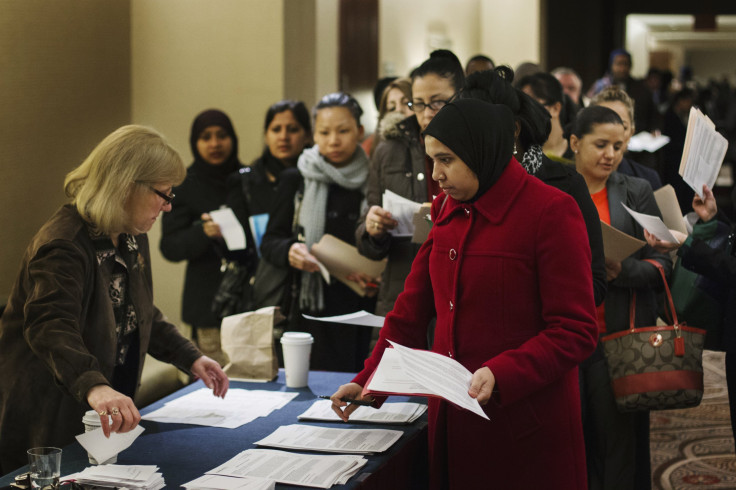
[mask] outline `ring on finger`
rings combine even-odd
[[[117,407],[113,407],[111,410],[111,415],[119,415],[120,413],[119,409]]]
[[[105,416],[107,415],[107,411],[106,410],[102,410],[97,413],[101,416]]]

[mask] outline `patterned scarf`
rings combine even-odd
[[[304,179],[304,193],[298,221],[304,231],[306,245],[310,249],[324,234],[329,186],[335,184],[351,190],[362,189],[368,176],[368,159],[362,148],[358,145],[350,162],[342,168],[337,168],[325,160],[319,152],[319,147],[316,145],[309,149],[305,149],[299,158],[297,166]],[[303,311],[318,312],[324,310],[324,302],[321,275],[302,271],[300,298],[300,306]]]
[[[531,145],[529,149],[525,153],[523,159],[521,163],[523,167],[524,167],[528,174],[533,175],[537,172],[542,165],[542,161],[543,153],[541,145]]]

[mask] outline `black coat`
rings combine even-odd
[[[310,362],[312,369],[355,372],[361,369],[363,361],[367,356],[371,332],[369,328],[308,321],[297,315],[297,323],[289,328],[310,332],[314,338]],[[278,199],[274,204],[261,247],[262,258],[279,267],[289,267],[288,254],[291,245],[296,242],[292,229],[295,208],[294,199],[298,191],[303,188],[303,178],[295,167],[282,171],[278,188]],[[355,245],[354,229],[359,218],[363,195],[360,190],[349,190],[334,184],[329,187],[325,223],[325,234],[330,234],[350,244]],[[321,312],[311,312],[323,317],[355,312],[361,310],[374,311],[375,299],[360,297],[345,285],[333,278],[332,285],[324,285],[325,310]],[[302,206],[308,207],[310,203],[302,202]]]
[[[215,327],[220,325],[220,321],[211,309],[212,301],[222,278],[221,266],[223,257],[247,263],[255,253],[251,246],[253,241],[247,221],[243,225],[246,234],[247,250],[239,252],[228,252],[223,240],[213,240],[206,236],[203,230],[201,215],[227,206],[235,209],[238,205],[228,201],[226,178],[219,178],[199,172],[196,165],[188,167],[186,180],[173,190],[176,196],[170,212],[164,214],[162,220],[162,236],[159,248],[165,258],[174,262],[188,260],[186,272],[182,305],[182,319],[191,325],[205,327]]]
[[[607,289],[607,283],[605,265],[605,260],[599,215],[583,178],[572,166],[563,164],[543,156],[543,164],[534,175],[545,183],[554,187],[568,194],[574,198],[580,209],[585,221],[592,258],[591,266],[592,270],[595,304],[598,305],[602,303],[605,297]]]

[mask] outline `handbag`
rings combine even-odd
[[[259,262],[253,280],[252,287],[253,309],[258,309],[269,306],[280,306],[281,314],[290,321],[298,315],[299,282],[301,278],[299,271],[289,266],[283,267],[274,265],[262,257]],[[294,198],[294,213],[291,226],[293,237],[298,241],[303,241],[303,234],[298,223],[298,218],[300,211],[304,192],[298,190]]]
[[[727,299],[728,290],[706,276],[694,272],[684,267],[679,257],[673,269],[671,284],[671,292],[675,310],[679,318],[688,323],[696,325],[706,330],[705,349],[724,351],[725,348],[722,343],[724,310]],[[730,235],[730,228],[722,222],[713,219],[714,233],[712,237],[703,240],[713,249],[724,249],[730,252],[732,239]]]
[[[654,260],[645,260],[658,268],[664,284],[665,298],[665,309],[669,307],[673,321],[671,325],[635,328],[636,291],[634,291],[630,304],[630,329],[605,336],[601,339],[606,360],[612,388],[618,410],[622,412],[687,408],[699,405],[703,395],[703,378],[702,355],[706,331],[679,323],[662,265]]]
[[[228,316],[251,310],[250,287],[250,274],[248,268],[236,261],[229,261],[222,259],[221,271],[223,271],[223,276],[213,299],[211,308],[214,314],[221,319]]]

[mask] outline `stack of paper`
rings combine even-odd
[[[692,107],[690,111],[684,148],[679,169],[679,173],[685,180],[702,199],[702,187],[705,183],[709,188],[713,189],[728,148],[728,140],[716,131],[715,124],[696,107]]]
[[[422,204],[403,197],[387,189],[382,196],[382,208],[390,212],[393,219],[397,221],[398,225],[389,232],[395,236],[412,236],[415,228],[413,220],[414,215],[420,210]]]
[[[467,393],[473,376],[462,364],[451,358],[429,351],[411,349],[389,340],[393,348],[385,349],[379,364],[364,388],[362,394],[387,395],[408,395],[441,397],[486,419],[488,418],[477,400]]]
[[[229,428],[237,428],[259,417],[266,417],[273,411],[281,408],[299,394],[294,392],[278,392],[262,390],[229,389],[225,399],[214,397],[210,389],[202,388],[165,404],[164,407],[142,416],[142,419],[166,423],[177,423]]]
[[[254,477],[235,477],[216,475],[204,475],[181,486],[189,490],[274,490],[276,481],[272,480]]]
[[[408,424],[412,423],[416,420],[427,410],[427,406],[419,403],[405,402],[400,402],[396,403],[385,403],[378,409],[362,406],[356,409],[350,416],[350,423],[356,422],[386,424]],[[318,400],[306,411],[298,416],[298,420],[330,421],[339,422],[343,422],[332,409],[332,402],[329,400]]]
[[[165,487],[165,483],[162,474],[158,472],[158,467],[154,465],[124,465],[108,464],[89,467],[78,473],[64,478],[67,479],[73,479],[79,484],[107,488],[125,488],[151,490],[157,490]]]
[[[383,452],[390,448],[402,435],[401,431],[382,429],[339,429],[294,424],[278,427],[275,431],[265,438],[255,442],[256,445],[288,449],[339,453],[370,454]]]
[[[207,472],[207,474],[237,477],[255,476],[274,480],[280,483],[321,488],[329,488],[335,484],[344,484],[362,468],[368,462],[363,456],[351,455],[313,455],[263,449],[251,449],[242,452],[230,460],[214,469]]]

